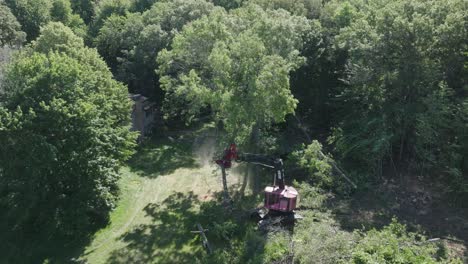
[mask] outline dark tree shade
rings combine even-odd
[[[72,0],[71,2],[71,6],[74,12],[75,13],[79,15],[83,19],[86,24],[90,23],[95,14],[95,6],[97,2],[97,0]]]

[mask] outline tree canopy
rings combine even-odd
[[[71,2],[71,6],[74,12],[80,16],[86,24],[90,23],[95,14],[95,6],[97,2],[97,0],[74,0],[72,1]]]
[[[7,45],[11,46],[15,46],[22,43],[25,39],[26,35],[22,30],[21,32],[21,26],[14,15],[11,12],[10,8],[0,1],[0,47]]]
[[[451,162],[459,163],[460,157],[455,150],[461,144],[459,141],[461,130],[455,126],[462,114],[459,97],[463,91],[462,83],[466,83],[466,72],[463,68],[463,51],[466,47],[466,29],[465,24],[467,14],[463,10],[464,1],[397,1],[393,2],[373,1],[361,7],[362,3],[357,0],[355,5],[349,6],[350,22],[345,24],[337,38],[337,49],[346,49],[349,54],[347,68],[346,85],[339,96],[343,106],[343,119],[337,134],[340,153],[354,157],[354,161],[360,160],[372,168],[381,169],[382,163],[399,163],[403,165],[412,162],[413,166],[428,168],[437,163],[452,167]]]
[[[128,84],[131,91],[143,93],[149,95],[160,94],[158,88],[158,77],[155,72],[156,67],[157,69],[156,59],[158,52],[164,48],[168,48],[175,34],[187,23],[210,13],[214,6],[210,3],[203,0],[176,0],[170,1],[157,2],[148,10],[142,14],[138,13],[134,13],[126,15],[118,15],[114,14],[105,21],[96,39],[96,46],[100,53],[106,60],[118,79]]]
[[[9,65],[4,82],[5,94],[1,102],[0,115],[1,162],[0,167],[0,204],[15,229],[40,229],[53,230],[60,234],[75,234],[107,219],[107,213],[114,205],[118,193],[117,182],[119,165],[131,154],[135,139],[135,134],[129,131],[129,114],[130,104],[125,87],[113,79],[105,64],[94,50],[84,47],[83,40],[78,37],[68,28],[59,23],[51,23],[44,27],[39,38]]]
[[[259,234],[225,215],[217,223],[202,214],[196,216],[216,231],[216,242],[227,242],[207,258],[207,262],[257,263],[288,262],[292,255],[297,263],[379,263],[384,262],[429,263],[446,260],[424,237],[408,231],[395,221],[381,230],[352,232],[334,227],[345,223],[324,202],[354,195],[352,187],[379,197],[381,188],[400,197],[391,200],[382,211],[390,222],[392,212],[406,213],[403,208],[414,205],[417,217],[424,215],[440,202],[466,206],[468,198],[468,56],[466,0],[101,0],[0,0],[0,196],[1,224],[5,223],[13,236],[19,231],[26,237],[41,229],[70,237],[106,222],[119,196],[120,165],[132,167],[128,174],[137,178],[151,167],[151,176],[164,175],[177,167],[193,165],[192,155],[179,155],[178,144],[192,143],[192,137],[185,136],[191,122],[215,130],[217,145],[234,142],[244,150],[285,158],[285,166],[291,169],[307,216],[292,233]],[[136,117],[128,93],[138,93],[148,98],[145,118],[156,116],[150,142],[142,141],[142,154],[126,164],[135,147],[136,135],[130,131],[130,116]],[[244,201],[244,193],[255,201],[259,182],[245,177],[238,197]],[[217,217],[223,209],[218,200],[194,203],[201,212]],[[414,182],[428,190],[437,189],[432,200],[410,189]],[[152,234],[143,239],[144,259],[155,252],[147,250],[147,237],[153,238],[153,226],[149,226]],[[167,139],[168,143],[152,152],[146,149]],[[421,211],[410,193],[423,198]],[[177,194],[168,206],[177,205],[183,197]],[[192,194],[181,205],[188,206],[196,195]],[[192,219],[187,219],[179,227],[189,227]],[[173,137],[182,127],[184,136]],[[384,237],[389,241],[384,245],[378,244]],[[384,226],[378,218],[373,224]],[[132,234],[147,231],[137,228]],[[251,184],[252,192],[243,192]]]
[[[50,13],[49,11],[53,3],[49,0],[5,0],[6,4],[11,8],[13,14],[14,14],[21,25],[23,30],[27,35],[27,40],[30,41],[34,39],[39,35],[40,27],[46,24],[50,19]]]
[[[5,0],[5,3],[9,6],[21,25],[22,30],[26,33],[27,41],[32,41],[38,37],[41,27],[46,25],[48,22],[53,21],[61,22],[73,29],[74,32],[84,38],[86,30],[84,22],[79,15],[72,13],[71,5],[69,0]]]
[[[188,25],[175,37],[170,50],[163,50],[159,56],[161,83],[171,106],[186,104],[185,115],[194,115],[204,107],[210,107],[218,120],[222,120],[226,129],[239,142],[246,142],[254,128],[267,127],[273,122],[282,122],[287,114],[294,113],[297,101],[291,93],[289,85],[289,73],[304,64],[304,58],[300,56],[300,49],[315,25],[303,17],[294,16],[283,10],[264,10],[256,5],[249,5],[242,8],[233,10],[229,13],[221,9],[217,9],[210,14]]]

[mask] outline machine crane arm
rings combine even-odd
[[[260,165],[265,167],[274,169],[275,176],[274,179],[274,185],[278,184],[280,189],[285,189],[285,176],[283,163],[282,159],[272,157],[267,155],[246,153],[238,152],[235,144],[231,144],[229,148],[225,150],[224,154],[222,159],[216,161],[217,164],[226,168],[230,168],[232,165],[232,161],[234,160],[238,162],[245,162]]]

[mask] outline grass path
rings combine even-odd
[[[121,198],[116,209],[112,212],[110,225],[96,233],[94,238],[80,258],[87,263],[125,263],[138,262],[171,263],[176,260],[178,252],[199,252],[199,245],[186,237],[185,232],[190,233],[190,230],[171,230],[171,224],[178,226],[187,219],[181,219],[180,222],[168,223],[163,218],[159,219],[149,212],[151,208],[163,206],[167,198],[176,194],[183,195],[191,195],[202,201],[212,199],[212,195],[222,189],[220,177],[216,171],[216,167],[205,159],[210,155],[205,152],[201,154],[200,149],[210,149],[209,141],[201,140],[195,145],[192,141],[188,140],[181,144],[163,141],[149,143],[140,151],[141,155],[136,157],[133,166],[122,168],[122,177],[120,184],[122,191]],[[173,235],[182,232],[180,238],[172,237],[170,241],[164,241],[165,247],[158,247],[162,242],[160,236],[167,236],[163,233],[157,234],[159,226],[168,226],[169,232]],[[238,183],[237,175],[233,174],[229,179],[231,183]],[[187,208],[188,214],[197,208]],[[174,246],[178,239],[183,242]],[[167,214],[173,214],[168,209]],[[190,158],[193,162],[187,162]]]

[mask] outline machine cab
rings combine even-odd
[[[296,208],[298,193],[293,187],[289,186],[285,186],[285,188],[281,189],[277,186],[269,186],[265,188],[265,199],[264,203],[265,207],[270,210],[282,212],[292,212]]]

